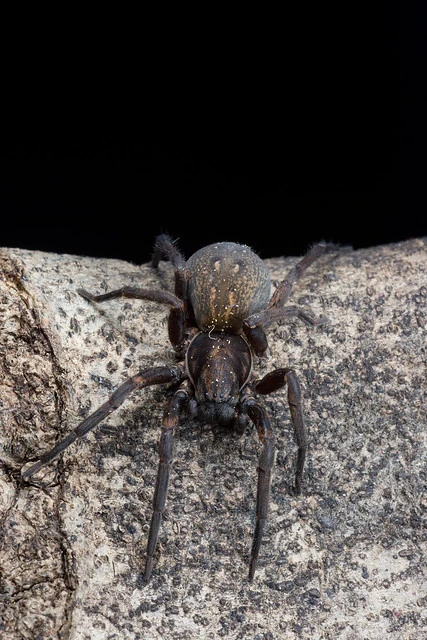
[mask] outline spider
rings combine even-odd
[[[184,415],[213,426],[222,425],[242,430],[251,422],[256,428],[262,447],[259,455],[255,525],[249,565],[249,582],[253,581],[268,513],[271,479],[275,450],[275,438],[268,414],[256,398],[257,394],[269,394],[287,385],[288,400],[297,447],[294,493],[300,494],[307,444],[300,387],[296,373],[292,368],[277,368],[258,380],[252,372],[254,356],[264,356],[268,346],[264,329],[272,323],[283,319],[297,317],[312,326],[323,324],[326,320],[296,306],[285,306],[295,283],[307,268],[331,246],[322,242],[314,245],[279,284],[270,298],[271,282],[267,266],[248,246],[231,242],[219,242],[200,249],[186,261],[170,235],[163,234],[156,237],[151,266],[157,267],[161,258],[169,259],[174,271],[175,293],[154,289],[143,289],[126,286],[97,296],[79,288],[78,293],[88,301],[98,303],[120,297],[147,300],[169,305],[168,334],[177,356],[177,364],[144,369],[121,384],[105,402],[22,474],[23,478],[31,477],[62,452],[77,439],[82,437],[118,408],[132,391],[151,385],[175,383],[175,390],[163,415],[159,445],[159,462],[154,494],[143,581],[147,584],[151,577],[155,552],[162,516],[164,512],[173,453],[174,433]]]

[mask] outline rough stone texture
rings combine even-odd
[[[20,476],[20,467],[35,459],[98,407],[125,378],[149,366],[173,362],[174,355],[167,338],[167,307],[148,302],[116,300],[97,305],[83,300],[75,291],[80,286],[97,293],[124,285],[171,287],[171,265],[162,261],[157,274],[149,265],[138,266],[118,261],[8,249],[0,250],[0,457],[0,603],[2,640],[37,639],[104,640],[238,638],[258,640],[423,640],[427,639],[427,470],[426,367],[427,238],[355,251],[349,249],[321,258],[295,286],[291,302],[329,316],[330,324],[313,330],[296,319],[268,329],[269,356],[254,363],[260,375],[278,366],[295,366],[302,384],[310,447],[300,499],[291,494],[295,448],[284,390],[261,399],[270,412],[277,437],[277,453],[268,526],[254,583],[246,581],[254,518],[258,440],[253,427],[242,436],[184,423],[177,438],[173,471],[152,581],[147,587],[141,581],[157,463],[158,426],[170,390],[160,387],[135,392],[106,422],[70,448],[60,458],[25,483]],[[297,258],[268,259],[273,282],[282,279]]]

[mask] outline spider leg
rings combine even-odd
[[[295,494],[300,496],[301,490],[302,475],[308,446],[302,408],[302,397],[300,385],[296,373],[292,370],[288,370],[286,374],[288,386],[288,402],[294,427],[295,438],[298,446],[295,480]]]
[[[168,323],[168,328],[169,338],[172,345],[177,348],[181,346],[185,336],[184,332],[185,322],[185,308],[184,301],[179,298],[175,295],[169,292],[161,290],[153,290],[124,286],[122,288],[101,294],[95,295],[83,289],[77,289],[77,292],[84,298],[89,301],[96,302],[102,302],[116,298],[125,298],[147,300],[171,305]]]
[[[244,321],[244,330],[247,335],[254,331],[255,329],[264,328],[276,321],[289,318],[297,317],[301,319],[309,325],[314,326],[319,326],[329,321],[325,316],[316,317],[310,311],[294,306],[282,307],[276,307],[268,308],[256,314],[254,314]]]
[[[162,234],[156,237],[154,245],[154,249],[152,257],[152,266],[157,268],[162,255],[170,260],[174,269],[175,275],[175,295],[184,300],[187,300],[187,291],[189,276],[185,259],[168,234]]]
[[[309,266],[333,246],[324,242],[321,242],[312,246],[301,260],[291,269],[286,277],[280,282],[269,303],[268,308],[274,308],[283,305],[287,300],[292,292],[292,288],[295,283],[303,274]]]
[[[307,451],[307,441],[302,408],[302,397],[300,385],[296,374],[294,370],[289,368],[279,368],[267,374],[260,380],[255,383],[254,387],[256,391],[261,394],[268,394],[288,384],[288,402],[291,414],[294,430],[295,437],[298,448],[295,478],[295,492],[298,496],[301,492],[301,486],[303,470]]]
[[[184,305],[185,318],[187,326],[196,326],[195,318],[193,308],[188,295],[189,272],[187,266],[186,260],[175,244],[171,237],[166,234],[162,234],[156,237],[152,258],[152,266],[157,269],[160,257],[163,255],[170,260],[174,270],[175,282],[175,295],[183,301]]]
[[[159,454],[160,458],[153,500],[153,511],[150,528],[147,546],[147,552],[145,568],[143,579],[145,583],[149,582],[151,575],[155,551],[161,522],[166,502],[170,471],[173,455],[173,446],[175,429],[177,428],[182,410],[189,400],[188,393],[180,388],[173,396],[163,417],[161,434],[159,446]]]
[[[249,571],[249,582],[253,581],[268,512],[272,467],[274,462],[275,446],[275,438],[270,423],[269,419],[264,409],[251,398],[245,401],[245,408],[250,418],[255,425],[257,429],[260,440],[263,445],[258,464],[258,476],[256,510],[256,521],[251,552]]]
[[[243,322],[243,331],[254,349],[257,355],[262,356],[265,352],[267,348],[267,340],[263,329],[272,323],[279,320],[293,317],[297,317],[301,319],[311,326],[318,326],[326,323],[329,320],[323,316],[317,318],[309,311],[301,309],[295,306],[284,307],[285,302],[287,301],[292,291],[292,287],[310,265],[317,259],[332,248],[333,244],[320,243],[313,246],[301,260],[291,269],[286,278],[281,281],[271,298],[267,308],[246,318]]]
[[[132,391],[146,386],[171,382],[180,380],[182,376],[182,370],[178,367],[157,367],[142,371],[127,380],[119,386],[106,402],[84,420],[70,433],[60,441],[50,450],[41,456],[39,460],[25,471],[21,472],[23,478],[27,478],[35,474],[44,466],[48,464],[57,456],[72,444],[75,440],[84,436],[110,414],[120,406]]]

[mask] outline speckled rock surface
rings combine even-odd
[[[300,498],[292,494],[295,447],[285,391],[260,398],[270,414],[278,442],[269,518],[254,583],[246,581],[254,518],[258,441],[255,429],[249,428],[243,436],[185,421],[179,431],[165,517],[162,524],[152,581],[145,587],[141,580],[158,458],[157,449],[160,421],[170,390],[160,387],[134,392],[124,404],[93,432],[67,449],[62,456],[25,483],[20,476],[20,467],[35,459],[98,407],[125,378],[151,366],[175,362],[167,336],[167,307],[143,301],[115,300],[100,304],[88,303],[75,292],[80,286],[96,293],[124,286],[171,287],[171,265],[163,261],[156,273],[150,266],[14,249],[0,250],[0,637],[4,640],[36,639],[99,640],[147,639],[356,640],[427,640],[427,440],[426,385],[427,239],[416,240],[355,251],[347,249],[319,259],[296,285],[290,302],[329,316],[328,325],[312,329],[297,319],[268,328],[268,357],[254,361],[260,376],[277,367],[294,366],[301,380],[310,445]],[[273,283],[283,278],[297,258],[268,259]]]

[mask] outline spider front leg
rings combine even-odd
[[[257,499],[256,506],[256,521],[253,540],[249,570],[249,582],[253,581],[263,534],[268,513],[270,494],[271,478],[271,474],[274,461],[275,445],[275,438],[270,423],[269,419],[264,409],[251,398],[247,398],[244,405],[248,415],[257,428],[258,434],[263,447],[259,458],[258,467]]]
[[[294,433],[298,448],[295,478],[295,492],[298,496],[301,492],[302,477],[306,455],[307,447],[307,441],[302,408],[302,397],[300,385],[298,379],[294,370],[289,368],[280,368],[267,374],[260,380],[255,383],[254,387],[257,393],[264,394],[269,394],[288,384],[288,402],[294,428]]]
[[[72,444],[75,440],[84,436],[121,405],[131,392],[136,389],[151,385],[169,383],[174,381],[179,382],[183,375],[180,367],[157,367],[140,372],[136,375],[128,379],[118,387],[114,393],[110,396],[106,402],[84,420],[69,434],[59,442],[50,450],[41,456],[39,460],[25,471],[21,472],[23,478],[27,478],[35,474],[43,467],[48,464],[61,453]]]
[[[183,409],[189,400],[188,393],[180,388],[173,396],[163,417],[161,434],[159,446],[159,454],[160,458],[153,500],[153,510],[147,546],[147,553],[145,569],[143,580],[146,584],[150,580],[152,569],[154,556],[161,522],[165,506],[169,481],[170,470],[173,457],[173,446],[175,430],[179,423],[179,419]]]

